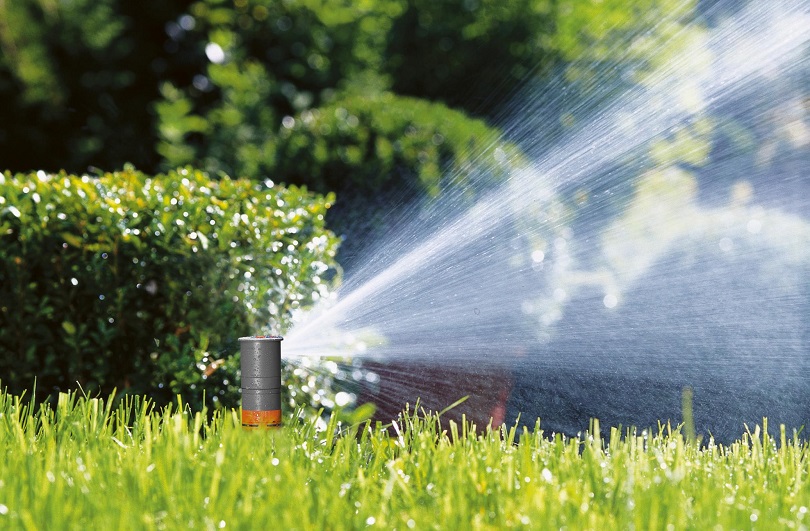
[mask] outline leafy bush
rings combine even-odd
[[[208,53],[207,65],[188,86],[163,85],[163,100],[155,105],[161,139],[158,149],[168,167],[190,163],[209,171],[260,179],[264,175],[276,176],[284,181],[311,186],[321,192],[338,191],[339,210],[346,211],[345,191],[382,195],[403,185],[417,183],[411,190],[437,195],[442,184],[468,184],[473,162],[484,162],[484,174],[491,170],[496,131],[462,113],[436,103],[398,97],[384,91],[392,84],[384,73],[386,45],[395,22],[406,6],[397,0],[377,0],[358,6],[342,7],[314,2],[287,3],[264,0],[251,0],[227,7],[219,0],[201,0],[189,8],[197,24],[184,38],[197,43],[198,54]],[[480,31],[492,33],[497,25],[490,19]],[[490,15],[518,17],[512,11]],[[448,170],[452,178],[442,181],[441,174]]]
[[[6,386],[17,392],[30,387],[36,377],[39,394],[46,395],[78,383],[87,392],[109,392],[114,386],[132,393],[150,393],[159,403],[169,401],[177,392],[198,406],[203,389],[210,403],[238,404],[238,359],[236,338],[263,330],[283,331],[294,308],[309,304],[329,292],[324,276],[334,264],[337,239],[324,228],[324,216],[334,198],[313,195],[302,189],[227,179],[211,180],[202,172],[185,169],[153,177],[128,169],[98,177],[38,174],[0,175],[0,373]]]
[[[496,180],[504,177],[504,168],[496,162],[495,154],[498,144],[499,132],[484,123],[440,104],[385,93],[374,97],[350,95],[322,108],[306,111],[292,120],[287,121],[281,131],[277,153],[276,171],[293,181],[305,184],[319,191],[344,189],[350,185],[364,191],[392,188],[400,189],[412,180],[433,197],[449,184],[470,185],[483,170]]]

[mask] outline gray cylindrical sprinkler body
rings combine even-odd
[[[281,342],[283,338],[278,336],[239,337],[241,360],[242,422],[244,428],[256,428],[281,425]]]

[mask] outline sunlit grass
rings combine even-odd
[[[236,412],[216,412],[211,419],[180,406],[154,412],[145,400],[128,397],[117,402],[62,394],[55,408],[36,405],[14,396],[0,393],[0,529],[167,529],[192,528],[321,529],[384,528],[448,529],[521,527],[585,529],[748,528],[803,528],[810,503],[808,444],[782,431],[775,440],[758,427],[730,446],[688,443],[678,430],[662,427],[659,433],[614,434],[609,443],[596,438],[573,439],[507,429],[477,432],[471,427],[448,422],[443,429],[436,416],[405,415],[388,430],[366,424],[342,427],[334,419],[326,425],[288,419],[283,429],[243,432]]]

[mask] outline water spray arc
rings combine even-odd
[[[254,336],[239,338],[241,359],[242,426],[246,429],[264,428],[281,425],[281,342],[283,338],[279,336]]]
[[[509,395],[504,418],[543,419],[545,430],[576,434],[595,416],[606,425],[654,426],[661,419],[686,420],[682,391],[688,387],[695,396],[692,420],[698,433],[712,433],[716,440],[733,441],[744,424],[767,418],[795,427],[810,423],[808,285],[810,228],[806,173],[810,165],[807,79],[810,18],[806,1],[778,0],[772,3],[745,3],[697,32],[698,21],[683,26],[684,49],[635,78],[614,83],[611,77],[582,104],[573,99],[571,123],[563,128],[546,127],[566,98],[566,80],[541,93],[529,88],[506,117],[505,137],[521,144],[526,159],[495,150],[495,160],[508,169],[507,181],[468,202],[451,192],[426,208],[419,204],[409,210],[411,221],[402,224],[346,278],[334,296],[295,321],[288,333],[290,358],[359,357],[380,376],[359,399],[377,402],[378,410],[395,416],[407,400],[440,409],[460,396],[492,397],[494,388]],[[722,12],[726,0],[711,0],[706,10]],[[487,380],[495,368],[508,377]],[[644,34],[624,44],[646,43]]]

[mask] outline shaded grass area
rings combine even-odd
[[[2,392],[0,402],[0,526],[5,529],[222,529],[356,529],[370,526],[386,529],[489,529],[516,527],[587,529],[743,528],[804,528],[810,520],[810,465],[808,444],[795,435],[774,438],[758,427],[730,446],[691,443],[675,428],[661,427],[658,433],[614,432],[609,443],[594,437],[571,438],[507,429],[477,431],[470,425],[440,422],[438,415],[406,413],[388,429],[368,423],[352,426],[340,425],[335,416],[327,423],[296,421],[291,415],[283,428],[271,431],[242,431],[237,410],[195,414],[181,404],[154,412],[147,400],[129,396],[116,401],[62,394],[56,406],[38,405]]]

